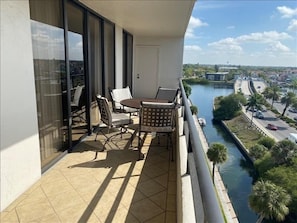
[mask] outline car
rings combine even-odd
[[[273,124],[269,123],[267,126],[268,129],[276,131],[278,129],[277,126],[276,126]]]
[[[290,107],[289,110],[289,111],[293,113],[297,113],[297,109],[295,108]]]

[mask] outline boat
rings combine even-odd
[[[198,121],[201,126],[205,126],[206,124],[206,120],[203,118],[198,118]]]

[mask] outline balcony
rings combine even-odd
[[[224,222],[222,213],[211,178],[206,159],[198,135],[197,131],[183,87],[180,81],[181,93],[180,101],[182,105],[178,112],[177,123],[177,130],[173,140],[175,155],[174,162],[169,157],[171,152],[166,149],[166,138],[161,137],[161,141],[159,145],[155,136],[148,134],[145,140],[142,151],[146,154],[144,160],[137,161],[138,154],[133,147],[137,148],[137,137],[133,141],[131,147],[128,139],[129,135],[109,143],[104,151],[99,151],[102,145],[100,140],[94,141],[95,134],[88,137],[77,146],[72,153],[68,154],[49,170],[30,188],[1,213],[1,222],[118,222],[214,222],[218,223]],[[94,160],[96,150],[99,156]],[[135,124],[132,129],[137,125],[137,118]]]

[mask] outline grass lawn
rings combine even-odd
[[[250,122],[243,116],[245,115],[241,115],[236,117],[231,120],[225,121],[226,124],[230,130],[232,132],[239,138],[246,148],[247,149],[256,144],[259,139],[263,136],[257,129],[251,126],[250,127]]]

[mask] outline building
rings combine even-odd
[[[108,97],[108,88],[128,86],[133,90],[133,94],[140,96],[153,97],[158,87],[177,87],[182,71],[183,43],[184,36],[195,1],[92,1],[88,0],[72,1],[68,0],[38,1],[33,0],[13,1],[1,1],[1,186],[1,211],[39,178],[44,170],[49,167],[52,163],[75,145],[84,136],[91,133],[93,127],[97,121],[94,96],[99,93]],[[71,93],[78,86],[83,86],[80,106],[83,108],[80,115],[84,121],[83,127],[78,133],[71,111]]]
[[[222,81],[226,80],[226,75],[229,73],[227,72],[217,72],[213,73],[206,73],[205,75],[207,80],[216,81]]]
[[[99,123],[95,97],[98,93],[109,98],[109,89],[129,86],[135,97],[154,97],[159,86],[166,87],[179,87],[182,73],[183,45],[185,32],[196,0],[148,1],[144,0],[106,1],[78,0],[13,0],[9,1],[1,1],[1,104],[1,152],[0,156],[1,174],[1,212],[41,177],[43,173],[69,152],[85,137],[92,133],[94,127]],[[203,222],[206,217],[210,219],[218,214],[218,204],[204,155],[197,155],[201,168],[194,169],[192,174],[203,171],[200,175],[201,196],[195,209]],[[184,112],[192,119],[189,107]],[[193,148],[197,143],[198,137],[194,137]],[[72,99],[78,95],[78,102]]]

